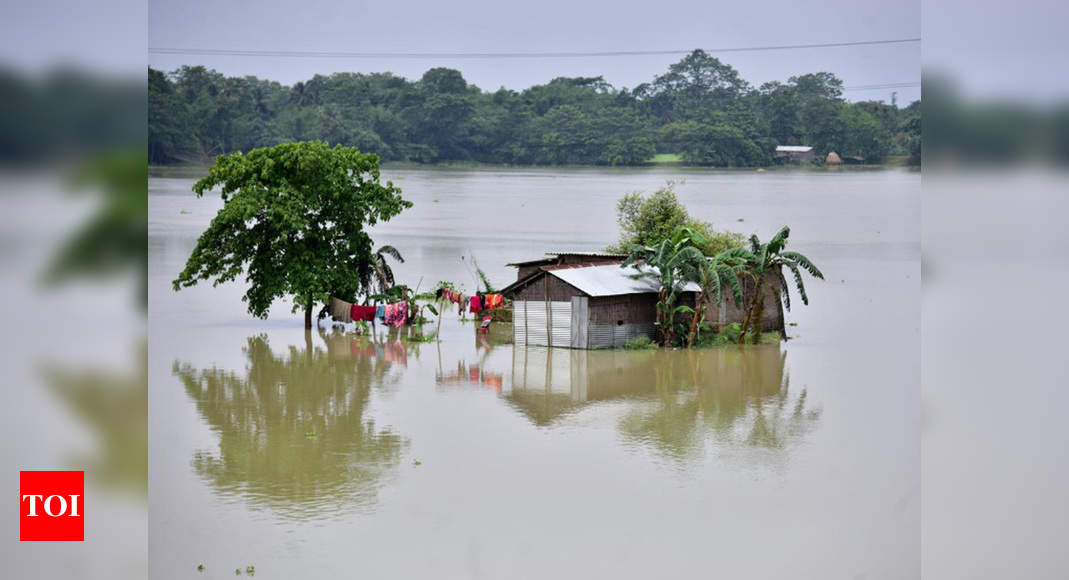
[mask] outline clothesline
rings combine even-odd
[[[408,321],[409,311],[409,301],[403,301],[373,305],[358,305],[331,296],[328,311],[334,321],[344,323],[363,321],[372,322],[377,319],[389,325],[400,327]],[[474,315],[487,310],[494,310],[504,307],[504,296],[496,293],[477,293],[471,296],[446,288],[439,288],[436,293],[436,299],[444,299],[458,306],[458,315],[463,316],[465,312],[470,312]]]
[[[403,326],[408,318],[408,302],[404,301],[374,305],[356,305],[331,296],[328,311],[334,321],[345,323],[360,321],[372,322],[376,319],[381,320],[385,323],[397,327]]]
[[[444,299],[458,306],[458,315],[462,315],[467,311],[477,314],[484,310],[493,310],[504,306],[504,296],[500,294],[492,293],[483,294],[479,293],[471,296],[446,288],[439,288],[436,294],[436,298]]]

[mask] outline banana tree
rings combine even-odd
[[[384,293],[395,285],[394,273],[386,257],[390,257],[404,264],[404,259],[398,250],[390,245],[382,245],[372,253],[369,260],[361,262],[356,266],[361,286],[367,295]]]
[[[680,227],[674,232],[673,236],[654,246],[633,245],[621,267],[629,267],[640,263],[650,267],[632,275],[637,279],[653,279],[659,283],[656,324],[661,336],[661,343],[666,346],[670,346],[676,342],[677,337],[682,331],[676,327],[676,317],[681,314],[690,313],[697,315],[691,307],[676,303],[687,282],[699,280],[704,270],[708,268],[706,258],[696,246],[702,238],[698,232],[686,227]]]
[[[741,345],[749,332],[753,341],[759,340],[761,332],[761,311],[763,307],[763,283],[767,276],[773,276],[781,284],[783,305],[789,312],[790,304],[789,285],[783,271],[787,269],[791,271],[796,288],[804,304],[809,304],[802,276],[803,269],[815,278],[824,279],[823,273],[805,256],[797,252],[784,250],[790,233],[789,227],[784,226],[772,239],[763,244],[755,234],[750,237],[750,248],[744,255],[746,273],[751,277],[756,287],[747,306],[738,341]]]
[[[750,253],[742,248],[733,248],[719,253],[707,259],[697,270],[697,281],[701,287],[701,291],[691,323],[687,341],[688,348],[693,345],[697,332],[704,320],[706,310],[710,295],[715,298],[717,307],[723,303],[722,288],[728,285],[737,304],[741,304],[743,300],[741,285],[739,281],[739,275],[744,269]]]

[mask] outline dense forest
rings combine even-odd
[[[842,98],[843,82],[830,73],[819,72],[752,87],[734,68],[697,49],[655,78],[632,89],[613,87],[601,77],[557,78],[519,92],[503,88],[489,93],[467,83],[458,70],[431,68],[416,82],[387,73],[337,73],[288,86],[255,77],[228,77],[200,66],[185,66],[171,73],[148,69],[148,147],[150,164],[202,163],[222,154],[286,142],[318,139],[380,154],[383,159],[428,163],[467,161],[518,164],[642,165],[658,154],[675,154],[686,164],[725,167],[744,167],[773,165],[775,145],[812,145],[820,161],[829,150],[878,164],[891,155],[907,155],[919,161],[921,129],[920,101],[903,108],[877,101],[847,102]]]

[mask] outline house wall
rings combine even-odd
[[[570,301],[573,296],[584,296],[582,292],[556,277],[543,274],[530,282],[513,294],[513,300],[530,301],[546,301],[546,289],[543,284],[548,284],[549,301]]]
[[[627,341],[640,336],[655,338],[655,327],[657,294],[646,293],[593,298],[589,298],[589,310],[588,343],[591,348],[621,347]]]
[[[632,323],[653,322],[656,318],[656,309],[657,295],[652,293],[634,294],[627,295],[590,298],[589,306],[590,314],[590,323],[595,324],[615,324],[621,321],[625,323]]]
[[[543,266],[547,265],[549,263],[536,263],[536,264],[520,266],[517,267],[517,280],[521,280],[535,272],[539,270]]]
[[[733,323],[742,323],[745,316],[745,307],[753,297],[756,286],[751,278],[741,276],[740,281],[742,285],[744,301],[742,305],[737,305],[729,288],[725,287],[722,291],[723,295],[723,306],[716,306],[715,297],[709,297],[706,307],[706,320],[714,329],[718,329],[722,326]],[[778,281],[773,277],[766,277],[763,281],[764,308],[762,314],[762,331],[768,331],[777,330],[784,334],[784,322],[780,305],[780,297],[781,287]]]

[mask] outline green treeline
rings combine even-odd
[[[288,86],[254,77],[228,77],[200,66],[185,66],[171,73],[148,69],[149,163],[203,163],[221,154],[294,141],[321,140],[379,154],[384,159],[427,163],[466,161],[519,164],[638,165],[661,153],[677,154],[686,164],[725,167],[765,166],[774,163],[775,145],[812,145],[819,161],[831,150],[878,164],[890,155],[909,155],[919,160],[921,130],[919,101],[904,108],[873,101],[849,103],[842,98],[842,81],[828,72],[812,73],[752,88],[732,67],[697,49],[653,80],[630,89],[614,87],[600,77],[560,78],[518,92],[502,88],[489,93],[467,83],[458,70],[431,68],[416,82],[387,73],[337,73]]]

